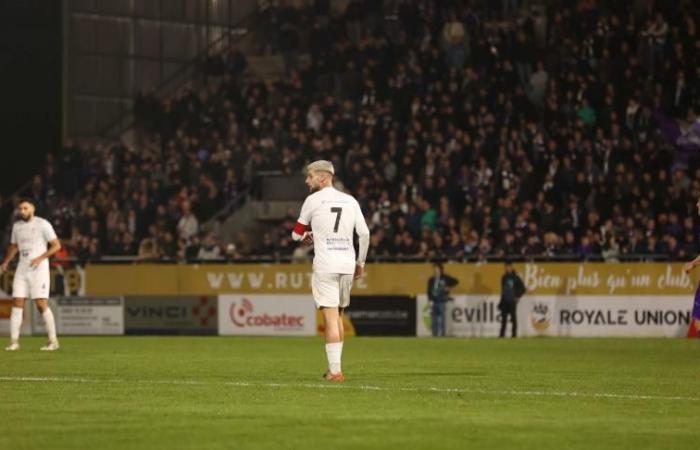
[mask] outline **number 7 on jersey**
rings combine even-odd
[[[334,227],[333,232],[336,233],[338,232],[339,224],[342,213],[342,208],[340,207],[330,207],[331,213],[337,214]]]

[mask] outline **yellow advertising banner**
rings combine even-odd
[[[212,295],[229,293],[310,294],[311,264],[235,264],[173,265],[137,264],[133,265],[91,265],[86,268],[86,295]],[[514,265],[531,295],[691,295],[700,277],[700,271],[689,276],[684,273],[682,263],[525,263]],[[367,264],[365,277],[355,282],[353,293],[361,295],[418,295],[426,292],[428,279],[433,275],[432,265],[425,263],[397,264]],[[459,280],[459,285],[453,289],[453,294],[496,294],[500,292],[500,280],[503,273],[503,264],[450,263],[445,265],[445,272]]]
[[[50,276],[49,280],[52,291],[54,294],[60,278],[62,285],[62,290],[57,294],[62,295],[83,295],[83,283],[84,272],[80,267],[73,265],[67,265],[60,269],[53,267],[50,268]],[[0,296],[10,297],[15,273],[15,269],[9,269],[0,275]]]

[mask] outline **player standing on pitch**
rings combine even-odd
[[[694,303],[692,313],[692,321],[691,326],[694,326],[698,333],[699,338],[700,336],[700,284],[695,292]],[[691,261],[685,264],[684,269],[686,273],[690,273],[696,266],[700,265],[700,255],[699,255]],[[700,214],[700,199],[699,198],[696,204],[699,216]]]
[[[345,381],[341,369],[341,360],[344,336],[342,317],[342,310],[349,306],[352,283],[363,275],[370,234],[358,202],[350,195],[340,192],[332,186],[334,167],[330,161],[320,160],[307,165],[306,183],[311,193],[303,204],[299,218],[292,234],[293,239],[307,245],[313,244],[314,250],[312,285],[312,292],[317,308],[321,309],[325,324],[325,346],[328,363],[328,370],[324,375],[325,380],[337,382]],[[359,237],[359,253],[356,258],[353,241],[355,231]]]
[[[12,290],[13,304],[10,321],[11,335],[11,344],[4,350],[11,351],[19,350],[19,337],[23,314],[25,299],[30,298],[35,299],[37,308],[41,313],[46,325],[49,341],[41,350],[46,351],[54,351],[59,349],[59,343],[57,339],[55,322],[53,314],[48,304],[50,285],[49,258],[61,249],[61,245],[51,224],[47,220],[34,216],[35,206],[30,200],[22,200],[18,206],[20,220],[14,223],[11,235],[11,241],[1,267],[4,272],[12,260],[19,253],[19,262],[15,273]]]

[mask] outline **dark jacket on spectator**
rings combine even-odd
[[[526,289],[522,280],[517,273],[513,271],[514,272],[507,273],[502,276],[501,283],[501,297],[499,305],[499,309],[503,309],[505,305],[514,303],[525,293]]]
[[[456,286],[458,284],[458,280],[444,273],[441,277],[431,277],[428,282],[427,289],[428,300],[435,302],[447,302],[449,299],[449,288]]]

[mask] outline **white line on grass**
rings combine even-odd
[[[494,390],[463,388],[418,387],[388,387],[368,385],[309,383],[260,383],[240,381],[205,381],[181,379],[143,380],[83,378],[77,377],[16,377],[0,376],[0,382],[52,382],[98,384],[104,383],[115,384],[182,385],[213,385],[241,387],[286,388],[335,389],[392,392],[427,392],[449,394],[476,394],[504,396],[559,397],[619,399],[628,400],[694,401],[700,401],[700,397],[646,395],[566,391],[536,391],[514,390]]]

